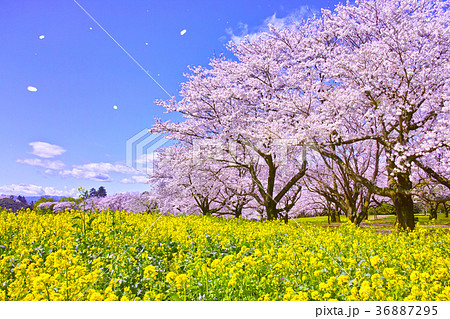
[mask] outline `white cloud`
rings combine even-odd
[[[181,37],[182,36],[188,31],[185,29],[183,29],[180,33]]]
[[[60,161],[56,161],[37,159],[31,159],[27,158],[29,159],[16,159],[17,163],[34,166],[41,167],[51,170],[59,170],[64,168],[64,163]]]
[[[153,152],[149,154],[144,154],[140,156],[140,157],[135,160],[136,164],[144,164],[148,165],[153,163],[154,161],[158,159],[159,153],[157,152]]]
[[[136,170],[135,169],[122,164],[114,164],[108,163],[101,162],[97,163],[92,163],[81,165],[74,165],[74,168],[82,169],[85,170],[98,172],[102,173],[106,173],[113,172],[125,174],[135,174]]]
[[[45,35],[41,35],[40,34],[39,39],[41,39],[41,40],[45,38]]]
[[[31,153],[37,156],[45,158],[51,158],[62,154],[67,151],[63,148],[57,145],[53,145],[48,143],[42,142],[32,142],[28,144],[33,147],[33,149]]]
[[[8,185],[0,186],[0,193],[11,195],[34,196],[75,196],[79,193],[75,188],[69,189],[66,187],[62,190],[56,189],[52,187],[46,187],[29,184],[12,184]]]
[[[133,179],[138,183],[147,183],[148,181],[148,180],[147,176],[132,176]]]
[[[122,178],[124,179],[120,180],[120,183],[127,184],[132,184],[136,182],[132,179],[128,178]]]
[[[234,43],[239,43],[247,36],[251,39],[256,38],[264,33],[269,31],[269,24],[277,28],[281,28],[288,27],[293,25],[297,22],[300,22],[304,19],[312,16],[317,12],[308,6],[304,5],[290,14],[282,18],[277,18],[276,12],[272,15],[266,18],[263,23],[255,28],[253,28],[253,32],[249,33],[249,29],[247,24],[239,22],[236,29],[228,28],[224,30]]]
[[[231,37],[231,41],[235,42],[233,43],[238,43],[242,41],[243,40],[245,36],[249,35],[248,32],[248,24],[245,24],[241,22],[239,22],[236,30],[234,30],[231,28],[226,28],[225,30],[227,34]],[[237,34],[234,33],[236,32]]]
[[[66,177],[70,176],[81,179],[86,179],[95,181],[99,181],[108,182],[113,180],[108,173],[115,172],[113,173],[130,174],[135,174],[138,172],[136,170],[127,166],[120,164],[114,164],[101,162],[99,163],[92,163],[81,165],[74,165],[71,170],[64,170],[60,171],[60,175]]]
[[[28,86],[27,89],[28,91],[33,92],[37,92],[37,88],[32,86]]]
[[[313,9],[306,5],[305,5],[296,10],[287,16],[283,18],[277,18],[275,13],[271,16],[265,19],[264,24],[264,25],[268,25],[270,24],[277,28],[281,28],[297,23],[295,22],[300,22],[305,19],[313,16],[314,13],[317,13]]]
[[[111,177],[108,174],[100,173],[92,171],[86,171],[81,169],[75,168],[71,169],[73,170],[63,170],[59,172],[61,176],[66,177],[72,177],[80,179],[86,179],[94,181],[99,181],[108,182],[112,181]]]
[[[148,178],[145,176],[140,175],[138,176],[133,176],[130,178],[125,178],[120,181],[121,183],[128,184],[142,183],[145,184],[148,182]]]
[[[123,184],[137,184],[135,183],[142,184],[147,184],[148,180],[147,176],[137,175],[135,176],[131,176],[131,178],[124,178],[119,181]]]

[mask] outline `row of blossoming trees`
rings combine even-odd
[[[35,208],[43,212],[49,212],[58,213],[66,211],[64,210],[77,209],[86,209],[104,212],[109,210],[118,211],[123,211],[135,213],[150,213],[156,210],[157,207],[154,198],[147,192],[142,193],[120,193],[108,196],[97,197],[97,196],[86,197],[80,196],[79,200],[71,200],[70,198],[59,202],[48,201],[39,203]]]
[[[295,211],[322,208],[346,213],[357,225],[367,216],[369,205],[387,200],[394,205],[399,224],[404,229],[414,229],[413,200],[418,199],[445,201],[450,188],[449,81],[450,10],[448,0],[362,0],[353,5],[340,5],[333,11],[323,10],[320,18],[314,18],[284,29],[271,28],[270,32],[229,46],[234,59],[218,58],[212,59],[209,67],[195,67],[182,85],[180,102],[174,99],[157,102],[169,111],[182,113],[185,119],[180,123],[158,121],[153,128],[154,132],[167,133],[179,143],[161,151],[151,181],[161,207],[169,211],[238,216],[259,215],[270,220],[286,218]]]

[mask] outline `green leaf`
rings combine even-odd
[[[177,295],[179,294],[174,293],[170,296],[173,301],[182,301],[182,299]]]

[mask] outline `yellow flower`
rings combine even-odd
[[[339,286],[345,285],[349,283],[350,279],[351,278],[347,275],[340,275],[337,280]]]
[[[157,272],[156,271],[155,267],[152,265],[150,265],[144,268],[144,278],[150,278],[154,280],[156,279]]]
[[[395,275],[395,269],[393,268],[386,268],[383,270],[383,274],[385,278],[389,280],[390,279],[394,277]]]
[[[166,277],[166,281],[170,282],[174,280],[176,280],[174,279],[178,276],[173,272],[168,272],[170,273],[167,273]]]
[[[308,294],[305,292],[299,291],[301,292],[299,292],[295,295],[293,296],[291,300],[294,301],[307,301],[308,299]]]
[[[255,254],[254,252],[255,257],[259,258],[260,257],[264,254],[258,249],[255,249]]]
[[[103,300],[103,296],[99,292],[95,292],[91,294],[89,300],[92,301],[101,301]]]
[[[328,287],[327,283],[320,282],[319,285],[319,290],[327,290],[328,288]]]
[[[381,258],[377,255],[376,255],[370,258],[370,264],[374,267],[376,267],[379,263],[381,260]]]
[[[410,274],[410,278],[412,282],[416,282],[419,278],[420,276],[420,272],[416,271],[414,271]]]
[[[220,294],[229,300],[331,300],[337,297],[344,300],[450,300],[450,288],[446,286],[450,279],[450,262],[447,257],[450,240],[450,233],[437,227],[431,231],[424,227],[415,232],[382,234],[345,224],[334,230],[326,228],[304,225],[305,230],[314,232],[314,241],[294,227],[277,222],[252,223],[240,220],[191,216],[161,216],[149,214],[131,214],[124,212],[110,212],[102,214],[75,210],[53,215],[44,215],[31,211],[16,214],[0,209],[0,228],[4,237],[9,238],[7,249],[0,245],[0,300],[153,300],[172,299],[174,293],[185,300],[208,300]],[[343,274],[332,260],[341,257],[342,266],[352,275]],[[78,222],[91,220],[90,227],[80,229],[75,227]],[[296,291],[297,287],[315,287],[316,291]],[[125,296],[121,298],[113,293],[120,287]],[[157,268],[169,269],[160,277]],[[129,237],[130,231],[143,236],[133,238]],[[291,288],[273,294],[283,286]],[[317,244],[326,249],[330,256],[318,248]],[[213,241],[206,242],[205,232]],[[85,246],[85,238],[91,239],[90,244]],[[349,246],[347,238],[354,238]],[[121,255],[125,249],[130,255]],[[152,229],[146,233],[149,225],[153,225]],[[135,271],[142,267],[141,274]],[[124,282],[118,278],[128,278]]]
[[[318,300],[320,297],[320,293],[314,290],[314,291],[311,292],[311,298],[314,300]]]
[[[155,301],[160,301],[164,299],[164,294],[160,293],[161,294],[157,294],[155,297]]]
[[[105,301],[118,301],[118,296],[116,295],[112,292],[110,292],[109,294],[108,292],[106,299],[105,297]]]
[[[178,290],[182,289],[185,283],[188,282],[188,278],[187,275],[183,274],[179,274],[175,279],[176,287]]]

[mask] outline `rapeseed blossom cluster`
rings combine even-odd
[[[420,228],[413,232],[379,233],[375,230],[358,228],[348,223],[333,229],[308,225],[297,226],[294,221],[287,225],[280,222],[253,222],[237,219],[232,220],[213,217],[183,216],[160,216],[152,214],[136,214],[117,211],[94,212],[79,210],[67,210],[59,214],[43,214],[33,211],[21,211],[16,214],[3,209],[0,213],[0,300],[266,300],[450,300],[450,234],[448,230]]]

